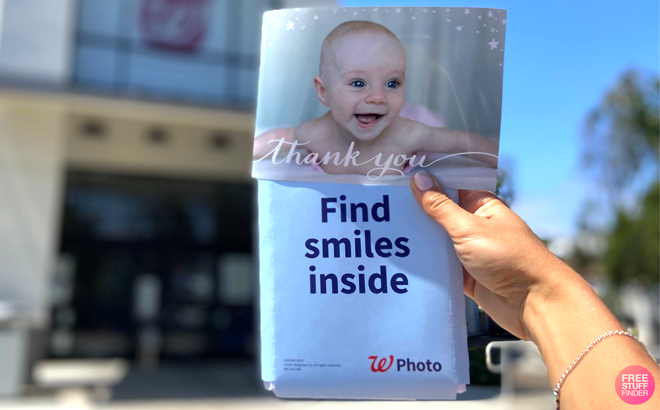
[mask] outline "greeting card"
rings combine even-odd
[[[447,233],[420,209],[409,187],[411,176],[422,169],[432,173],[456,201],[458,189],[495,190],[499,139],[506,11],[477,8],[374,8],[292,9],[264,13],[256,131],[253,155],[253,176],[258,179],[261,315],[262,379],[280,397],[404,399],[453,399],[469,382],[461,266]]]

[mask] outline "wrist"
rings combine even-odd
[[[574,301],[581,299],[581,295],[591,289],[588,283],[568,266],[555,266],[543,274],[543,280],[532,285],[522,307],[521,316],[521,321],[528,339],[538,345],[542,344],[549,320],[564,313],[565,309]]]
[[[521,320],[527,336],[538,347],[547,367],[551,384],[556,383],[559,377],[581,352],[597,337],[609,331],[623,330],[615,317],[610,313],[588,282],[562,262],[562,266],[555,266],[552,272],[547,274],[546,280],[537,286],[532,287],[525,302]]]

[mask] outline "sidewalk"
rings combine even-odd
[[[63,409],[88,410],[183,410],[209,410],[213,409],[232,410],[263,409],[294,410],[339,409],[345,410],[376,409],[382,410],[407,409],[436,409],[440,407],[444,410],[491,410],[554,409],[554,401],[550,390],[517,395],[509,398],[501,396],[499,387],[469,386],[467,392],[458,396],[458,401],[447,401],[440,403],[436,401],[349,401],[293,400],[278,399],[262,388],[254,365],[236,364],[165,364],[153,373],[145,373],[132,368],[124,379],[112,389],[68,387],[12,399],[0,398],[0,410],[59,410]]]
[[[53,410],[68,409],[141,410],[209,410],[213,409],[234,410],[261,409],[295,410],[336,409],[348,410],[373,409],[391,410],[398,409],[436,409],[440,407],[444,410],[495,410],[554,409],[554,403],[551,393],[528,395],[507,399],[497,396],[482,400],[461,400],[453,402],[394,402],[370,401],[366,402],[352,401],[318,401],[296,400],[282,400],[271,397],[253,398],[204,399],[130,401],[99,403],[93,404],[81,393],[67,392],[54,399],[38,399],[0,400],[0,409],[23,410]],[[468,390],[486,394],[497,393],[498,388],[482,387],[478,386]]]
[[[469,389],[466,395],[472,392],[477,395],[494,396],[480,400],[460,400],[453,402],[443,402],[429,401],[425,402],[337,401],[282,400],[272,397],[250,398],[183,399],[135,401],[112,401],[105,403],[92,403],[84,392],[63,392],[56,397],[48,399],[26,398],[15,400],[0,400],[0,409],[23,410],[59,410],[68,409],[140,410],[209,410],[213,409],[232,410],[265,409],[291,410],[340,409],[344,410],[379,409],[385,410],[414,409],[436,409],[440,407],[444,410],[495,410],[554,409],[552,394],[541,394],[527,395],[506,399],[497,395],[499,388],[475,386]]]

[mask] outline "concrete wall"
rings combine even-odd
[[[28,81],[34,83],[64,85],[70,80],[71,69],[75,7],[75,0],[0,0],[0,32],[0,79],[14,81]]]
[[[72,169],[167,177],[211,179],[221,181],[245,182],[250,181],[252,149],[254,130],[254,116],[250,113],[188,107],[176,107],[155,103],[92,98],[97,103],[85,103],[86,97],[80,97],[68,107],[66,154],[67,165]],[[101,129],[97,135],[88,135],[89,124]],[[153,132],[159,132],[163,140],[154,141],[151,137]]]
[[[227,111],[65,94],[34,93],[0,90],[0,301],[12,301],[28,316],[31,327],[41,328],[47,325],[50,305],[49,289],[54,256],[57,249],[60,230],[65,170],[70,168],[94,171],[170,177],[196,178],[238,182],[249,181],[254,118],[250,113]],[[102,124],[104,131],[100,137],[85,135],[84,124],[90,121]],[[167,137],[161,145],[149,141],[150,129],[161,129]],[[225,139],[225,145],[214,148],[212,139],[219,136]]]
[[[25,314],[31,327],[41,327],[47,323],[49,292],[49,273],[55,248],[59,222],[64,165],[64,116],[57,106],[16,102],[0,99],[0,300],[13,302]]]

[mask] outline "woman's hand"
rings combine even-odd
[[[492,193],[477,191],[460,191],[458,205],[451,200],[433,177],[425,171],[413,176],[412,187],[415,196],[426,213],[445,228],[453,242],[458,256],[463,265],[464,292],[471,297],[501,326],[516,336],[533,341],[537,345],[547,367],[551,386],[555,385],[562,374],[588,345],[607,332],[623,329],[588,283],[549,251],[524,222]],[[636,341],[624,335],[604,339],[579,364],[565,382],[560,393],[562,410],[583,408],[618,409],[623,403],[617,396],[614,386],[618,373],[628,366],[640,365],[651,371],[656,381],[660,379],[660,369],[648,352]],[[651,399],[639,408],[658,408],[660,402],[657,390]]]
[[[445,228],[454,243],[458,257],[463,265],[463,281],[465,294],[472,298],[501,326],[518,337],[529,340],[531,336],[524,323],[523,317],[527,299],[552,297],[552,290],[562,281],[571,280],[575,274],[563,262],[553,255],[522,219],[512,211],[492,193],[480,191],[459,191],[459,206],[452,201],[433,177],[423,171],[413,176],[412,189],[422,208],[435,220]]]

